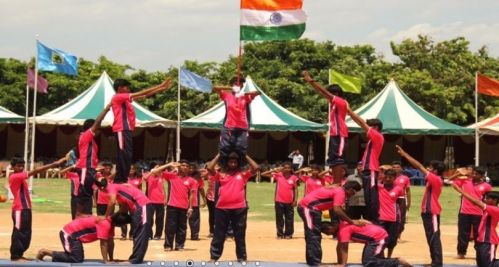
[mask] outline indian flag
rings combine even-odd
[[[305,32],[306,15],[302,8],[303,0],[241,0],[240,40],[289,40],[298,38]]]

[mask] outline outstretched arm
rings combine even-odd
[[[464,197],[470,201],[471,203],[480,208],[483,210],[486,206],[486,204],[477,199],[470,195],[462,189],[462,188],[455,184],[453,184],[452,187]]]
[[[349,105],[347,105],[347,111],[351,118],[366,132],[368,132],[369,128],[370,128],[367,124],[365,120],[363,119],[357,114],[352,110],[351,109]]]
[[[110,109],[111,107],[111,103],[108,103],[105,107],[97,117],[95,120],[95,121],[91,128],[91,130],[94,134],[96,132],[99,127],[100,129],[101,124],[107,113]]]
[[[313,79],[308,72],[309,71],[303,71],[304,80],[308,83],[320,94],[329,99],[333,99],[335,96],[327,91],[327,90],[314,80]]]
[[[246,156],[246,160],[247,160],[250,167],[250,170],[253,175],[256,174],[259,169],[259,165],[250,157],[247,154]]]
[[[397,152],[398,153],[403,157],[415,168],[419,170],[426,176],[428,172],[428,170],[418,161],[411,156],[400,147],[401,146],[395,145]]]
[[[53,168],[63,163],[67,160],[66,157],[64,157],[52,163],[36,168],[28,172],[28,177],[31,176],[33,176],[43,172],[51,168]]]
[[[146,89],[140,91],[135,93],[132,93],[130,96],[132,100],[134,100],[138,98],[142,98],[150,96],[170,88],[171,83],[171,79],[168,78],[160,84]]]
[[[166,164],[165,164],[161,166],[157,167],[153,169],[147,174],[144,176],[144,180],[146,180],[148,179],[150,175],[155,174],[153,175],[157,175],[169,167],[173,167],[178,166],[178,163],[176,162],[171,162]]]

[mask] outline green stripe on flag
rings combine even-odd
[[[359,78],[347,75],[342,74],[330,69],[329,72],[329,84],[337,84],[341,87],[344,92],[359,94],[361,93],[361,88],[362,80]]]
[[[306,26],[305,22],[302,24],[298,24],[275,27],[254,26],[250,26],[240,25],[240,40],[245,41],[255,41],[278,40],[288,40],[297,39],[304,33]]]

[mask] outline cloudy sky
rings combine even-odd
[[[235,0],[30,0],[24,1],[0,0],[0,57],[10,57],[26,60],[35,55],[35,37],[38,33],[40,40],[47,45],[67,51],[90,60],[95,60],[102,54],[114,61],[150,71],[165,71],[169,66],[181,64],[184,60],[213,61],[222,62],[231,54],[236,54],[238,50],[239,1]],[[499,57],[499,1],[495,0],[328,0],[304,0],[304,9],[308,15],[307,30],[304,36],[319,41],[330,40],[340,45],[371,44],[388,59],[396,60],[390,52],[389,42],[414,37],[422,33],[431,35],[437,41],[463,36],[470,40],[473,51],[485,44],[493,56]]]

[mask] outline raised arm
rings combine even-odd
[[[31,176],[33,176],[43,172],[51,168],[58,166],[63,163],[67,160],[66,157],[64,157],[52,163],[36,168],[28,172],[28,177]]]
[[[486,204],[477,199],[470,195],[462,189],[462,188],[455,184],[453,184],[452,187],[464,197],[470,201],[471,203],[480,208],[483,210],[486,206]]]
[[[335,96],[327,91],[327,90],[314,80],[306,70],[304,71],[303,72],[304,80],[308,83],[320,94],[329,99],[333,99]]]
[[[259,91],[254,91],[250,92],[244,94],[246,95],[250,95],[249,96],[255,97],[261,94]]]
[[[216,171],[215,172],[215,167],[220,158],[220,154],[218,154],[207,164],[206,168],[209,174],[211,175],[215,175]]]
[[[107,113],[110,109],[111,107],[111,103],[108,103],[105,107],[97,117],[95,120],[95,121],[91,128],[91,131],[94,133],[100,128],[101,124]]]
[[[398,153],[403,157],[415,168],[419,170],[426,176],[428,172],[428,170],[418,161],[411,156],[400,147],[401,146],[395,145],[397,152]]]
[[[171,79],[168,78],[160,84],[146,89],[140,91],[135,93],[133,93],[129,96],[133,99],[132,100],[139,98],[147,97],[155,94],[170,88],[171,83]]]
[[[247,154],[246,156],[246,160],[247,160],[250,167],[250,170],[252,174],[256,174],[259,169],[259,165],[250,157]]]
[[[146,180],[148,179],[150,175],[154,174],[156,175],[160,173],[169,167],[173,167],[178,166],[178,163],[176,162],[170,162],[168,163],[163,165],[155,168],[150,171],[150,172],[145,175],[143,179]]]
[[[352,110],[351,109],[349,105],[347,105],[347,111],[350,116],[356,123],[357,124],[366,132],[368,132],[370,127],[369,127],[364,119],[363,119],[357,114]]]
[[[267,176],[268,175],[282,170],[282,167],[277,167],[279,168],[275,168],[264,172],[259,175],[263,176]]]

